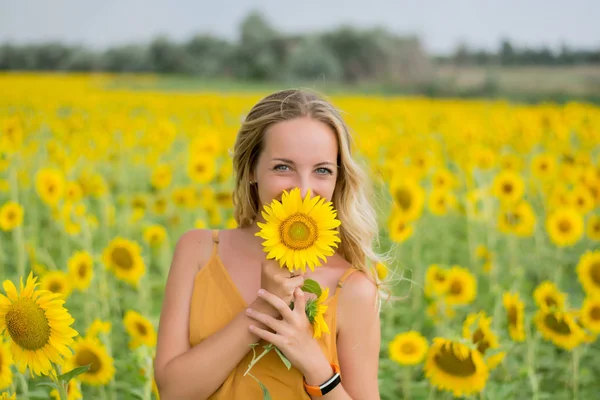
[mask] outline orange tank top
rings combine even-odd
[[[192,347],[227,325],[238,313],[242,312],[248,307],[218,255],[218,230],[213,232],[213,251],[209,261],[196,273],[190,307],[189,342]],[[310,400],[310,396],[305,391],[303,385],[303,377],[300,371],[293,367],[288,370],[275,352],[271,351],[253,366],[251,373],[267,387],[273,399],[300,400]],[[252,351],[249,352],[228,376],[216,392],[211,395],[208,399],[262,399],[263,395],[259,385],[251,376],[243,376],[252,358]],[[339,294],[345,280],[358,268],[348,268],[339,281],[335,293],[326,300],[328,308],[323,316],[332,334],[324,334],[317,340],[323,352],[331,363],[339,364],[336,346],[336,311]],[[261,339],[256,349],[258,356],[267,342]]]

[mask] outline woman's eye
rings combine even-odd
[[[276,171],[286,171],[290,168],[286,165],[282,165],[284,164],[280,165],[276,165],[273,169]]]
[[[327,168],[321,167],[323,168],[319,168],[316,170],[318,174],[332,175],[333,174],[332,170],[331,170]]]

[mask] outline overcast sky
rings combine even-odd
[[[192,34],[209,32],[228,39],[236,39],[240,20],[251,10],[256,9],[262,12],[274,27],[285,33],[294,33],[329,30],[343,24],[364,28],[382,26],[399,34],[416,34],[421,38],[426,50],[435,53],[449,53],[461,40],[477,48],[497,49],[501,38],[508,37],[517,45],[536,47],[546,45],[555,49],[562,43],[579,48],[594,49],[600,47],[600,0],[456,0],[452,1],[444,0],[307,0],[295,1],[273,0],[173,0],[169,1],[147,0],[50,0],[0,0],[0,42],[30,43],[51,40],[60,40],[69,44],[85,44],[98,49],[117,44],[147,41],[158,34],[165,34],[177,41],[189,38]]]

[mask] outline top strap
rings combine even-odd
[[[357,271],[359,271],[359,269],[352,267],[347,269],[339,280],[337,286],[336,292],[338,292],[343,286],[348,277],[353,273]]]
[[[212,231],[213,250],[213,255],[215,255],[217,251],[219,240],[219,235],[218,237],[219,231],[220,230],[215,229],[213,230]]]

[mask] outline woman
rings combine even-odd
[[[365,195],[366,179],[350,153],[351,141],[348,128],[332,105],[316,95],[305,91],[289,90],[275,93],[263,99],[253,107],[241,126],[234,148],[233,161],[236,178],[234,193],[234,215],[239,228],[223,231],[193,230],[182,235],[176,246],[167,282],[159,328],[155,370],[155,377],[162,399],[262,399],[262,389],[250,375],[244,375],[252,357],[251,344],[259,342],[258,353],[266,343],[274,343],[294,366],[289,371],[273,350],[253,367],[251,373],[265,385],[273,399],[378,399],[378,365],[380,345],[380,327],[377,284],[368,264],[378,260],[371,246],[377,232],[374,212]],[[262,221],[261,206],[281,197],[282,191],[299,187],[303,197],[308,191],[332,201],[338,213],[341,244],[324,266],[295,277],[275,261],[265,259],[257,224]],[[314,279],[331,293],[325,318],[331,332],[315,339],[303,307],[308,296],[300,288],[306,278]],[[293,301],[298,305],[293,312],[287,305]]]

